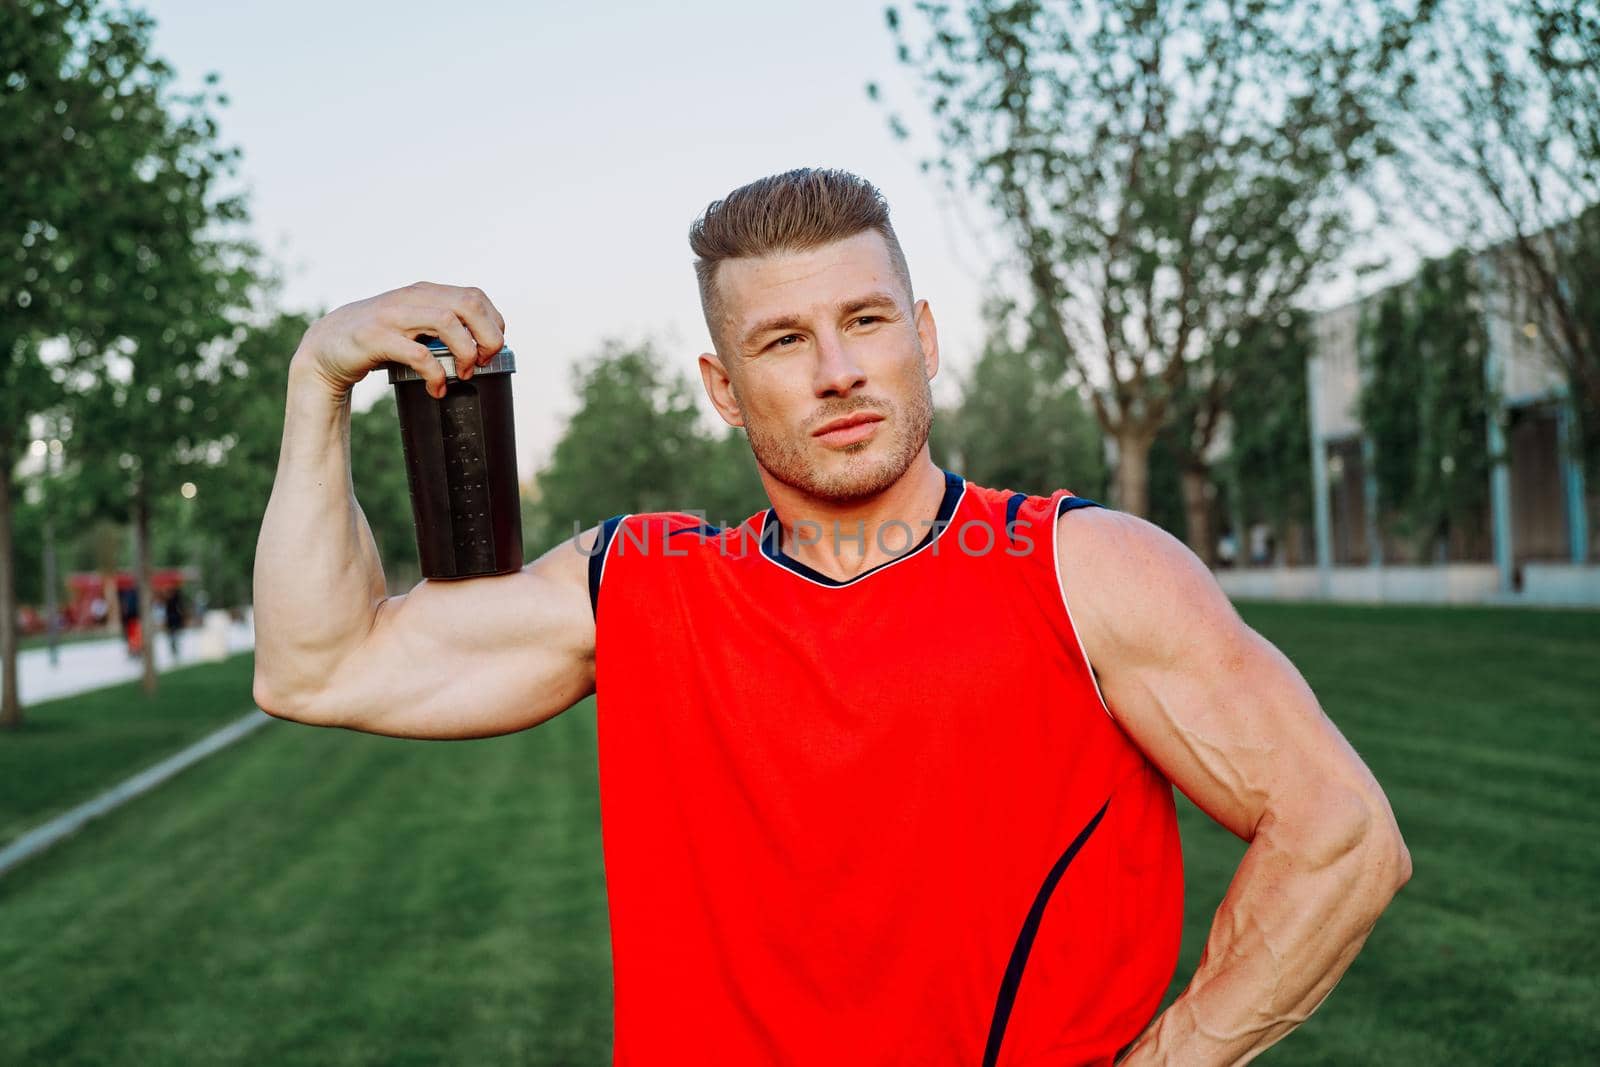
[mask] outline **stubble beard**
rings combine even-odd
[[[757,464],[772,478],[807,495],[836,504],[854,503],[875,496],[898,482],[927,443],[933,414],[931,386],[927,378],[919,376],[921,388],[912,390],[905,406],[863,404],[854,410],[880,410],[885,414],[885,427],[892,432],[892,440],[885,442],[877,437],[829,452],[846,459],[842,465],[828,470],[819,465],[812,450],[824,448],[808,436],[798,437],[772,432],[758,420],[747,420],[745,430]],[[849,409],[833,416],[850,414]]]

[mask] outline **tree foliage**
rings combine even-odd
[[[1255,323],[1243,331],[1236,342],[1217,352],[1218,361],[1231,367],[1233,386],[1228,417],[1229,449],[1222,463],[1230,490],[1239,496],[1236,513],[1246,526],[1262,522],[1274,531],[1276,545],[1286,545],[1292,526],[1306,527],[1312,522],[1312,494],[1310,480],[1309,406],[1306,364],[1314,350],[1311,314],[1292,310],[1273,320]],[[1246,530],[1235,530],[1236,536],[1242,538]]]
[[[1215,341],[1229,342],[1250,323],[1275,319],[1318,272],[1341,254],[1352,235],[1341,197],[1346,176],[1363,170],[1382,149],[1369,96],[1380,49],[1361,24],[1345,19],[1342,5],[1284,0],[1229,4],[1110,0],[1041,4],[1031,0],[985,0],[952,17],[948,5],[918,4],[927,31],[915,42],[893,7],[888,16],[904,62],[919,74],[942,150],[923,167],[980,190],[1012,232],[1036,303],[1040,332],[1068,379],[1088,392],[1101,427],[1118,442],[1118,505],[1141,514],[1146,510],[1145,456],[1186,377],[1200,376],[1209,406],[1222,405],[1229,382],[1195,366]]]
[[[1034,338],[1012,339],[1018,316],[1014,303],[994,298],[985,308],[988,332],[982,355],[964,384],[959,407],[943,416],[942,444],[960,459],[961,473],[980,484],[1039,494],[1066,487],[1083,496],[1098,497],[1104,492],[1106,475],[1100,431],[1082,395],[1066,381],[1058,364]]]
[[[614,514],[672,510],[703,511],[710,523],[739,522],[764,506],[765,498],[743,433],[706,434],[686,375],[667,368],[652,345],[607,341],[597,355],[573,369],[573,387],[579,403],[538,482],[538,496],[532,508],[535,529],[525,531],[525,543],[541,551]]]
[[[1383,117],[1399,147],[1405,207],[1463,247],[1501,246],[1500,268],[1533,301],[1550,356],[1569,381],[1587,424],[1600,423],[1600,337],[1592,307],[1597,256],[1595,207],[1600,204],[1600,2],[1589,0],[1416,0],[1386,9],[1403,57]]]
[[[168,413],[185,385],[180,368],[191,367],[238,285],[247,252],[225,229],[244,217],[242,199],[221,193],[216,179],[230,170],[238,154],[219,145],[211,109],[222,101],[209,90],[184,96],[173,89],[174,72],[149,48],[153,22],[138,10],[88,0],[25,0],[7,5],[0,27],[0,226],[9,244],[0,253],[0,660],[7,680],[0,694],[0,722],[19,722],[14,683],[15,615],[10,527],[12,469],[32,415],[59,405],[69,409],[78,447],[118,434],[142,486],[158,473],[147,468],[154,433],[169,431],[189,412]],[[110,391],[151,417],[99,422],[114,405]],[[144,372],[121,377],[112,368],[137,353]],[[68,342],[46,360],[43,342],[57,337]],[[154,682],[153,665],[147,659],[147,687]]]
[[[130,256],[108,255],[107,270],[122,297],[99,310],[93,328],[107,339],[92,361],[80,361],[67,378],[67,403],[76,417],[78,449],[87,466],[121,484],[101,497],[107,517],[128,519],[134,527],[141,603],[151,605],[149,529],[154,498],[175,491],[195,469],[215,464],[221,448],[223,380],[239,373],[233,346],[243,331],[242,318],[255,296],[254,249],[235,229],[245,216],[241,200],[220,191],[237,155],[216,145],[217,128],[204,96],[191,99],[188,111],[154,133],[148,153],[124,180],[114,215],[115,243],[135,249]],[[144,643],[144,689],[151,693],[157,687],[152,643]]]
[[[221,446],[209,453],[219,461],[188,473],[199,489],[196,512],[201,518],[198,548],[209,598],[214,604],[245,604],[250,598],[254,549],[278,464],[284,419],[288,364],[312,317],[301,313],[268,313],[244,327],[234,347],[231,372],[221,380],[221,396],[208,413],[219,422],[205,427],[201,435]]]
[[[1381,514],[1396,534],[1415,544],[1418,556],[1443,556],[1453,531],[1479,528],[1487,503],[1489,467],[1486,421],[1491,404],[1484,369],[1486,347],[1481,306],[1471,256],[1459,252],[1447,259],[1427,261],[1411,282],[1387,291],[1363,323],[1361,347],[1366,379],[1359,400],[1360,420],[1372,438]]]

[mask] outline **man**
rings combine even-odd
[[[422,584],[389,598],[373,541],[352,494],[346,451],[350,386],[387,360],[410,364],[443,396],[445,373],[416,336],[442,337],[462,379],[501,348],[505,322],[482,291],[421,283],[337,310],[311,327],[292,360],[282,460],[261,533],[255,580],[258,704],[283,719],[413,738],[476,738],[532,727],[596,692],[603,829],[613,941],[616,1063],[1051,1064],[1245,1062],[1302,1022],[1335,985],[1411,867],[1381,788],[1327,718],[1293,665],[1240,620],[1198,559],[1157,527],[1061,491],[1040,497],[977,486],[931,462],[927,441],[940,348],[929,302],[913,298],[908,270],[878,190],[848,173],[800,170],[760,180],[711,205],[690,233],[713,350],[698,359],[708,396],[725,421],[745,429],[772,507],[727,530],[682,513],[611,517],[508,577]],[[1171,784],[1249,844],[1188,990],[1152,1022],[1177,960],[1183,879]]]
[[[168,594],[164,601],[165,622],[171,654],[174,662],[178,661],[180,650],[180,636],[185,624],[185,612],[180,588],[175,587]]]

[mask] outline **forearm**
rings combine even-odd
[[[1219,908],[1194,978],[1183,994],[1145,1032],[1121,1062],[1129,1067],[1156,1064],[1215,1065],[1246,1063],[1305,1021],[1329,994],[1358,953],[1385,906],[1410,875],[1410,860],[1383,799],[1359,800],[1347,792],[1331,810],[1311,808],[1299,819],[1264,817]]]
[[[285,425],[278,469],[258,540],[254,572],[254,611],[256,634],[256,697],[269,711],[290,712],[331,675],[340,661],[366,636],[385,591],[385,580],[373,537],[354,496],[349,459],[350,394],[336,392],[296,359],[290,366]]]

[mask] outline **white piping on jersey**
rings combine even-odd
[[[1115,722],[1115,718],[1111,713],[1102,692],[1073,617],[1061,579],[1060,552],[1061,537],[1058,527],[1059,521],[1064,512],[1060,511],[1062,501],[1070,498],[1059,498],[1055,504],[1055,512],[1051,527],[1055,575],[1058,594],[1066,611],[1072,633],[1098,698],[1107,716]]]
[[[935,544],[952,525],[967,492],[969,482],[963,477],[961,491],[951,511],[951,520],[936,531],[933,537],[926,542],[890,561],[875,566],[864,573],[836,584],[820,582],[809,576],[786,566],[780,561],[769,556],[761,546],[770,521],[776,517],[775,509],[769,508],[763,519],[758,539],[757,551],[761,557],[785,572],[819,587],[830,589],[842,589],[911,558]],[[781,552],[781,531],[780,542],[777,550]]]

